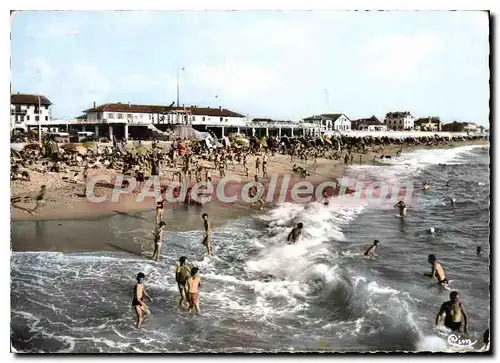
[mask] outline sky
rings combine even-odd
[[[101,104],[113,102],[167,105],[176,100],[176,73],[179,68],[180,104],[226,108],[251,117],[264,117],[282,120],[297,120],[319,113],[344,113],[351,119],[374,116],[381,118],[389,111],[409,111],[416,117],[439,116],[443,122],[468,121],[487,126],[489,122],[489,21],[487,12],[467,11],[260,11],[51,11],[15,12],[11,18],[11,92],[43,94],[53,102],[52,117],[74,119],[95,102]]]

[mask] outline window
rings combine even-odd
[[[48,121],[48,116],[45,116],[45,120]]]
[[[99,120],[101,119],[101,114],[99,111],[96,116],[96,119]]]
[[[183,118],[184,122],[187,122],[188,120],[188,118],[185,114]]]
[[[226,118],[225,120],[227,123],[228,119],[228,118]]]
[[[203,115],[202,120],[203,121],[205,121],[205,117]]]
[[[123,114],[122,113],[118,113],[117,116],[118,119],[122,119],[123,118]]]
[[[30,116],[28,114],[26,117],[27,122],[28,121],[30,120]]]
[[[224,121],[223,120],[223,117],[220,117],[220,122]]]
[[[39,115],[35,116],[35,121],[39,121],[39,116],[37,116]]]
[[[113,119],[114,118],[114,114],[112,113],[108,113],[108,117],[109,119]]]
[[[133,117],[133,115],[131,114],[127,114],[127,118],[132,119]]]

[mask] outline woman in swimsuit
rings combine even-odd
[[[151,302],[152,300],[151,298],[144,289],[143,282],[145,276],[141,271],[137,276],[137,282],[133,290],[133,297],[132,306],[135,310],[137,318],[136,328],[139,329],[143,321],[143,314],[149,315],[150,312],[147,306],[143,301],[143,296],[146,296]]]
[[[164,200],[162,199],[156,201],[156,224],[159,224],[162,220],[163,222],[164,204]]]
[[[155,246],[153,254],[152,259],[158,261],[159,259],[159,255],[161,251],[163,239],[163,233],[165,225],[166,225],[165,222],[161,221],[158,226],[158,227],[154,232],[154,238]]]
[[[198,290],[201,285],[200,277],[197,274],[199,270],[196,266],[191,269],[191,276],[187,280],[187,286],[189,294],[189,301],[190,305],[188,311],[190,313],[194,307],[198,315],[200,312],[198,296],[199,292]]]

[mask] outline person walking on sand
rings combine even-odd
[[[202,243],[205,247],[207,251],[208,256],[211,257],[212,255],[211,233],[210,224],[208,218],[208,216],[205,212],[202,216],[202,218],[204,222],[204,236],[202,242]]]
[[[35,199],[36,204],[34,208],[32,209],[31,213],[33,213],[37,211],[41,204],[45,203],[44,196],[45,198],[46,189],[46,185],[42,185],[38,194],[34,199]]]
[[[181,297],[179,303],[180,307],[184,301],[189,303],[189,297],[187,291],[187,283],[186,285],[187,280],[190,276],[190,268],[186,265],[187,257],[183,256],[179,258],[179,262],[176,268],[175,276],[179,291]]]
[[[199,270],[196,266],[191,269],[191,276],[187,280],[187,286],[189,294],[189,301],[190,305],[188,311],[191,312],[194,308],[197,314],[200,314],[199,299],[198,301],[199,293],[199,289],[201,286],[201,280],[199,276],[197,276]]]
[[[141,327],[143,320],[143,314],[149,315],[150,312],[147,306],[143,301],[143,296],[146,296],[151,302],[153,301],[147,293],[144,288],[143,282],[145,278],[144,273],[140,272],[137,276],[137,282],[134,287],[133,292],[133,297],[132,306],[135,310],[137,319],[136,326],[137,330]]]
[[[255,163],[255,170],[257,175],[259,174],[260,168],[260,161],[259,157],[257,157]]]
[[[157,229],[153,232],[154,236],[154,240],[155,246],[154,251],[152,256],[152,260],[159,261],[159,254],[160,256],[163,240],[164,228],[166,224],[163,220],[159,224]]]

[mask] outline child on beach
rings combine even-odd
[[[187,280],[187,287],[189,294],[189,301],[190,305],[188,311],[191,312],[195,308],[197,314],[200,314],[199,302],[198,297],[199,291],[199,287],[201,287],[201,279],[197,274],[199,270],[196,266],[191,269],[191,276]]]

